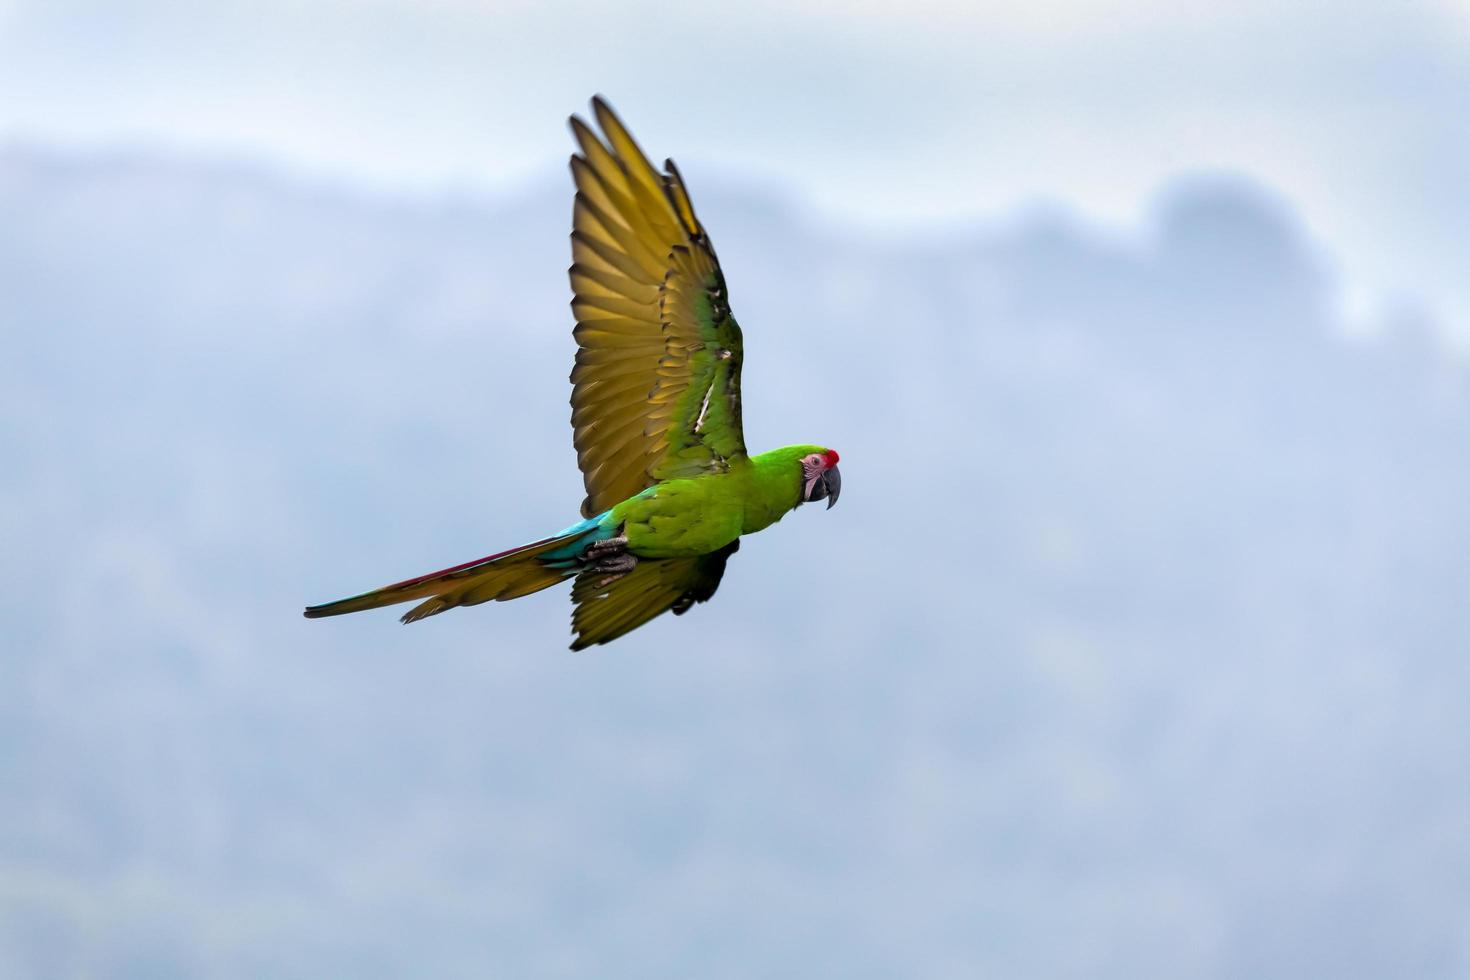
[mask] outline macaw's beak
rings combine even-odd
[[[841,480],[839,469],[835,465],[828,468],[808,482],[805,502],[812,502],[827,499],[827,508],[830,509],[837,501],[840,494]]]
[[[836,504],[840,494],[841,480],[839,469],[834,465],[826,471],[823,478],[827,492],[827,510]]]

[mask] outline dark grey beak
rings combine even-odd
[[[808,495],[804,498],[806,502],[815,502],[824,499],[828,500],[827,507],[829,509],[835,504],[840,493],[841,479],[837,466],[833,466],[811,480]]]

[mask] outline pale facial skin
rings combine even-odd
[[[802,459],[803,473],[803,485],[802,498],[803,502],[812,502],[828,499],[828,509],[835,504],[840,493],[841,483],[840,473],[836,465],[839,458],[837,452],[829,450],[825,453],[812,453]]]

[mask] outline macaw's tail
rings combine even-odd
[[[580,571],[576,557],[586,545],[608,534],[593,519],[574,526],[556,536],[450,568],[377,589],[355,597],[306,608],[304,615],[310,619],[355,612],[430,597],[401,616],[402,623],[410,623],[458,606],[468,606],[492,600],[507,600],[531,594],[561,582]]]

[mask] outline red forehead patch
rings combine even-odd
[[[835,466],[839,461],[840,458],[838,453],[834,450],[828,450],[825,454],[825,463],[828,468]]]

